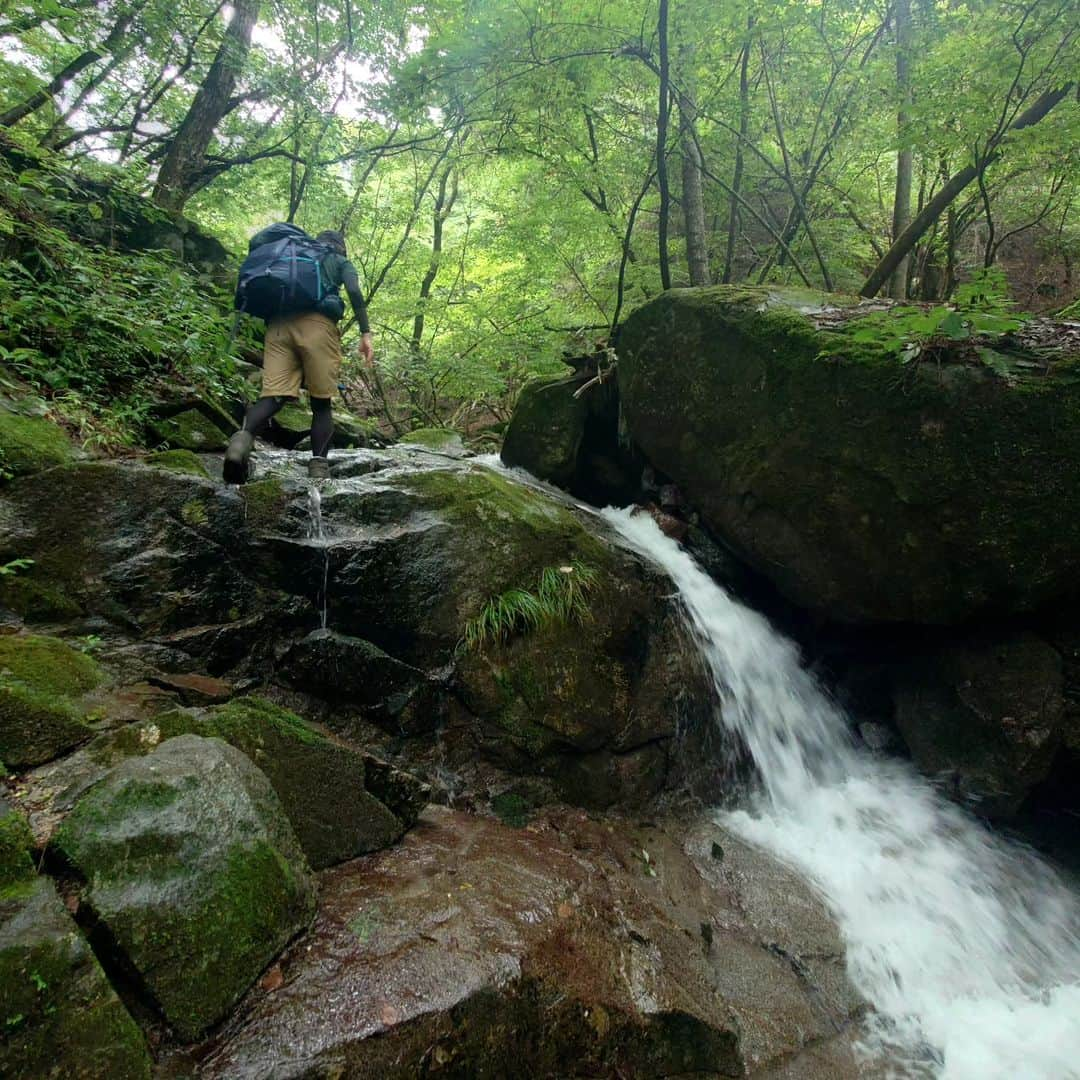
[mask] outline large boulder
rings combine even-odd
[[[946,645],[904,667],[898,677],[895,694],[896,722],[918,768],[939,779],[946,790],[988,818],[1007,818],[1015,814],[1031,789],[1047,777],[1066,730],[1061,654],[1032,633],[1020,632]]]
[[[265,776],[241,752],[219,740],[186,735],[163,742],[153,753],[120,763],[79,801],[52,839],[56,851],[84,881],[80,898],[103,948],[114,952],[118,963],[135,972],[171,1026],[184,1038],[195,1038],[223,1018],[279,951],[310,922],[315,906],[314,886],[305,860],[282,806]]]
[[[701,737],[708,727],[712,691],[666,580],[642,560],[611,543],[600,520],[475,461],[457,461],[424,450],[397,447],[383,452],[355,451],[338,457],[335,478],[316,491],[305,478],[301,456],[270,451],[257,455],[258,477],[238,492],[196,475],[135,464],[90,463],[46,473],[33,485],[0,492],[0,552],[29,552],[35,560],[27,578],[63,594],[88,620],[164,653],[172,671],[235,672],[304,692],[314,704],[299,709],[353,737],[360,721],[411,741],[395,746],[408,760],[439,745],[440,766],[454,770],[479,758],[545,780],[555,794],[592,807],[647,799],[700,757],[676,750],[677,736]]]
[[[901,345],[876,344],[850,299],[771,289],[723,286],[669,291],[633,313],[620,336],[618,377],[623,410],[631,435],[652,462],[676,481],[713,530],[797,604],[839,621],[953,624],[976,616],[1037,611],[1080,594],[1080,507],[1076,477],[1080,471],[1080,383],[1074,375],[1076,357],[1040,353],[1037,363],[1007,342],[945,344],[914,359]]]
[[[390,1080],[428,1074],[455,1077],[679,1076],[736,1077],[788,1063],[803,1080],[840,1080],[860,1074],[850,1047],[836,1044],[863,1006],[844,974],[840,937],[820,902],[799,878],[712,825],[638,827],[564,812],[520,830],[458,812],[431,807],[399,847],[329,871],[323,878],[321,912],[311,935],[285,958],[273,991],[254,990],[234,1021],[194,1055],[204,1076],[344,1076]]]

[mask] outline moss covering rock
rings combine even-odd
[[[0,758],[13,768],[21,768],[46,762],[91,737],[92,731],[85,722],[85,710],[79,706],[78,699],[103,681],[104,675],[96,661],[56,638],[27,635],[0,636]]]
[[[589,400],[573,396],[582,384],[580,380],[557,377],[536,380],[525,386],[518,399],[504,439],[501,455],[506,465],[523,467],[537,477],[563,487],[570,487],[577,473],[579,456],[589,415]]]
[[[665,584],[633,557],[606,543],[557,500],[485,468],[455,466],[393,475],[374,473],[363,490],[332,490],[323,497],[323,517],[332,536],[363,528],[364,541],[344,545],[329,563],[328,621],[340,638],[361,639],[399,664],[446,679],[452,669],[455,695],[475,720],[470,735],[483,755],[514,771],[546,777],[562,797],[590,806],[637,801],[656,792],[670,776],[669,750],[677,730],[695,731],[710,696],[694,650],[687,643]],[[512,632],[466,648],[467,629],[497,597],[533,589],[544,571],[557,576],[574,566],[588,568],[593,584],[579,615],[512,627]],[[355,704],[385,725],[387,710],[367,697],[371,689],[362,672],[372,664],[340,660],[344,642],[319,642],[325,677],[315,680],[313,664],[287,665],[290,680],[339,704]],[[465,755],[466,740],[450,748]]]
[[[1002,365],[966,343],[906,362],[901,347],[860,340],[859,320],[836,315],[851,299],[770,289],[722,286],[668,291],[629,317],[620,338],[618,375],[623,412],[632,437],[655,465],[676,481],[713,530],[795,602],[837,620],[951,624],[982,615],[1036,611],[1080,594],[1080,488],[1080,380],[1075,379],[1075,358]]]
[[[4,799],[0,797],[0,899],[8,891],[16,888],[34,876],[34,868],[30,855],[33,845],[33,837],[29,826],[25,819],[8,805]]]
[[[192,407],[155,421],[151,425],[151,434],[153,438],[170,449],[197,452],[214,452],[224,450],[231,434],[232,426],[230,418],[223,414],[210,417],[201,409]]]
[[[72,448],[67,436],[55,425],[44,418],[19,415],[0,407],[0,470],[16,476],[29,474],[69,462],[72,457]]]
[[[209,474],[201,460],[192,450],[184,449],[173,449],[154,453],[147,456],[146,463],[153,467],[209,479]]]
[[[137,972],[167,1020],[182,1038],[193,1039],[224,1017],[272,958],[311,921],[315,907],[314,886],[305,860],[282,806],[265,776],[240,751],[219,740],[186,735],[163,742],[152,754],[123,761],[79,801],[52,840],[56,850],[86,882],[81,896],[122,960]]]
[[[203,736],[220,738],[244,752],[269,778],[311,867],[317,870],[394,844],[412,824],[425,802],[423,785],[405,773],[393,769],[393,784],[377,783],[381,799],[369,790],[367,756],[332,742],[308,726],[299,716],[256,697],[245,697],[197,714],[174,712],[154,720],[165,729],[177,732],[184,727]]]
[[[77,1080],[144,1080],[150,1076],[151,1060],[141,1032],[113,990],[94,955],[48,879],[31,875],[18,888],[0,889],[0,1075],[7,1077],[62,1077]]]
[[[447,428],[420,428],[410,432],[401,438],[400,443],[420,446],[433,451],[445,453],[461,454],[465,451],[460,434],[455,430]]]

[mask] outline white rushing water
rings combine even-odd
[[[660,565],[674,580],[720,697],[719,723],[748,748],[760,777],[760,789],[748,809],[718,814],[724,825],[790,864],[814,882],[831,907],[844,936],[851,979],[875,1008],[863,1048],[894,1076],[978,1080],[1063,1080],[1080,1076],[1080,901],[1034,853],[995,835],[902,764],[871,757],[853,743],[846,718],[799,663],[798,650],[759,615],[736,602],[645,514],[608,510],[603,515],[629,545]]]

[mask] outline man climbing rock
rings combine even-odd
[[[324,230],[313,241],[294,226],[274,224],[252,238],[237,290],[237,308],[267,319],[261,397],[248,409],[242,428],[233,435],[226,450],[223,474],[226,483],[242,484],[248,479],[248,461],[255,440],[270,420],[288,401],[297,399],[302,385],[306,385],[312,409],[310,478],[326,479],[330,474],[328,454],[333,435],[332,396],[337,386],[341,362],[340,320],[345,312],[338,290],[345,287],[361,334],[359,353],[361,361],[370,368],[373,359],[372,336],[357,271],[347,257],[343,233]]]

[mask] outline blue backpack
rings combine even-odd
[[[249,252],[240,268],[234,304],[236,310],[268,321],[279,316],[317,310],[326,298],[336,291],[326,287],[322,274],[321,261],[329,249],[318,243],[297,226],[285,223],[276,223],[260,231],[249,241]]]

